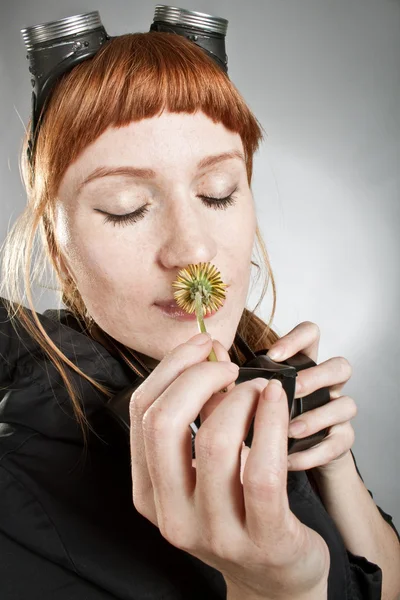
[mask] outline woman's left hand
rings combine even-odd
[[[336,469],[349,458],[351,448],[354,442],[355,436],[354,430],[350,422],[357,414],[357,407],[355,402],[351,397],[341,394],[344,386],[352,375],[352,369],[347,359],[340,357],[334,357],[316,366],[297,372],[295,398],[301,398],[323,387],[328,387],[330,394],[330,402],[320,407],[308,411],[292,420],[289,426],[289,436],[298,439],[311,435],[325,428],[330,428],[327,436],[318,444],[309,449],[291,454],[288,459],[288,470],[297,471],[315,468],[324,474]],[[279,339],[270,349],[267,354],[271,359],[277,362],[283,361],[300,351],[317,363],[317,359],[320,337],[320,330],[316,324],[306,321],[298,325],[286,335]],[[303,431],[296,431],[292,428],[296,423],[304,426]],[[279,350],[279,356],[274,355]]]

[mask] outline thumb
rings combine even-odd
[[[213,348],[217,357],[218,361],[230,361],[231,359],[228,352],[222,343],[221,343],[217,340],[213,339],[212,342],[213,344]]]
[[[227,392],[217,392],[213,394],[203,407],[200,412],[200,419],[201,425],[215,409],[224,399],[227,395],[235,386],[235,381],[234,381],[227,386]],[[214,350],[217,357],[218,361],[229,361],[231,360],[228,352],[224,346],[217,340],[212,340]]]

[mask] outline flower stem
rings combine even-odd
[[[203,315],[203,306],[201,293],[198,290],[195,295],[195,309],[198,326],[201,333],[207,333],[204,322]],[[208,360],[213,361],[218,361],[217,357],[213,348],[212,349],[208,357]]]

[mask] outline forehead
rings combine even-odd
[[[221,123],[215,123],[202,112],[192,114],[163,112],[161,115],[131,123],[123,127],[107,129],[98,139],[85,149],[75,162],[68,168],[63,179],[65,184],[78,183],[92,171],[100,166],[109,167],[132,166],[162,170],[177,169],[191,171],[204,156],[235,150],[243,151],[243,145],[239,134],[230,131]]]

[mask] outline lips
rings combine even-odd
[[[156,301],[155,304],[163,308],[171,308],[179,309],[177,302],[176,303],[175,299],[166,299],[168,300],[164,300]]]
[[[178,306],[177,302],[173,299],[170,299],[162,301],[162,300],[155,302],[155,305],[166,310],[180,312],[184,313],[187,312],[182,309],[182,308]],[[218,311],[212,311],[212,313],[205,313],[208,314],[214,314]]]
[[[157,301],[155,304],[162,312],[165,315],[172,318],[183,321],[195,321],[197,317],[196,316],[195,312],[191,313],[188,313],[178,306],[175,300],[168,299]],[[213,311],[210,313],[206,313],[204,316],[204,320],[211,317],[218,311]]]

